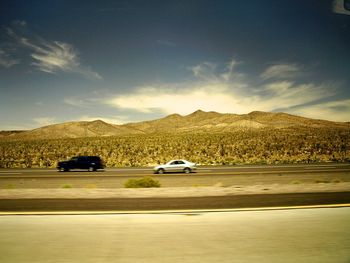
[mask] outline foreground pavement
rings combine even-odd
[[[297,206],[309,205],[350,204],[350,192],[331,192],[329,193],[301,193],[279,194],[260,194],[240,195],[218,196],[186,197],[142,198],[97,198],[99,199],[80,198],[68,199],[70,198],[55,199],[51,198],[31,199],[0,199],[0,214],[20,214],[24,212],[37,213],[41,213],[62,212],[67,211],[71,212],[102,211],[132,211],[169,210],[198,209],[204,210],[209,209],[253,208],[262,207]]]
[[[230,212],[159,214],[82,215],[0,216],[0,262],[14,263],[21,262],[34,262],[38,263],[57,262],[63,263],[70,262],[100,263],[109,262],[165,262],[260,262],[272,263],[276,262],[341,263],[350,262],[350,207],[345,208],[336,208],[285,210]]]

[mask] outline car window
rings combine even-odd
[[[174,161],[170,163],[170,165],[174,165],[177,164],[177,161]]]
[[[98,157],[89,157],[89,159],[88,157],[89,161],[94,162],[99,162],[100,160],[100,158]]]
[[[179,161],[176,163],[180,164],[184,164],[184,162],[183,161]]]
[[[87,158],[85,157],[79,157],[78,160],[78,162],[86,162],[87,160]]]

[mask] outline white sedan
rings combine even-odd
[[[154,167],[154,173],[162,174],[166,172],[181,172],[190,173],[194,170],[197,169],[196,164],[185,160],[172,160],[168,162],[168,163]]]

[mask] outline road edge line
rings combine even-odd
[[[0,216],[5,216],[28,215],[36,215],[40,216],[47,215],[114,215],[137,214],[189,214],[212,213],[216,213],[239,212],[265,211],[284,210],[289,210],[310,209],[333,208],[343,208],[350,207],[350,203],[345,203],[343,204],[335,204],[315,205],[293,206],[264,207],[241,208],[219,209],[195,209],[163,210],[156,210],[124,211],[113,211],[115,210],[107,211],[43,211],[37,212],[33,211],[19,212],[14,211],[8,212],[0,212]]]

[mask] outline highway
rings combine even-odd
[[[64,185],[69,185],[75,188],[117,188],[124,187],[124,183],[131,178],[137,178],[145,176],[151,176],[160,181],[162,187],[199,186],[212,186],[218,184],[222,186],[259,184],[285,183],[289,183],[340,182],[346,182],[350,181],[350,164],[332,164],[270,165],[221,166],[207,166],[199,167],[195,173],[188,174],[178,173],[172,173],[160,175],[154,174],[152,168],[108,168],[103,171],[91,172],[83,171],[59,172],[54,169],[0,169],[0,189],[23,188],[60,188]]]
[[[235,262],[288,263],[302,262],[315,263],[350,263],[350,207],[342,208],[300,209],[253,211],[219,212],[192,212],[156,214],[73,215],[54,215],[0,216],[0,261],[9,263],[26,262],[46,263],[50,262],[73,263],[77,262],[94,263],[114,262],[129,263],[140,262],[144,263],[153,262],[173,263],[178,262],[217,262],[228,263]]]
[[[241,174],[262,174],[266,173],[270,174],[281,173],[297,173],[330,172],[350,172],[350,163],[331,163],[329,164],[303,164],[281,165],[248,165],[226,166],[199,166],[196,172],[202,175],[211,174],[226,174],[230,175]],[[112,176],[143,176],[153,174],[153,170],[152,167],[138,167],[134,168],[107,168],[104,170],[100,170],[96,172],[88,172],[85,170],[75,170],[68,172],[59,172],[55,169],[40,168],[10,169],[0,169],[0,177],[13,176],[29,176],[42,177],[51,176],[89,176],[93,175]]]
[[[328,192],[324,193],[294,193],[272,194],[261,194],[239,195],[217,196],[187,197],[171,197],[161,198],[157,197],[149,198],[56,198],[42,198],[0,199],[0,214],[15,213],[44,213],[61,212],[65,213],[76,212],[80,212],[85,213],[86,211],[95,212],[116,212],[124,211],[128,212],[133,211],[155,211],[201,209],[201,210],[214,209],[248,208],[269,207],[294,206],[317,205],[331,205],[335,204],[342,205],[346,205],[350,204],[350,192]]]

